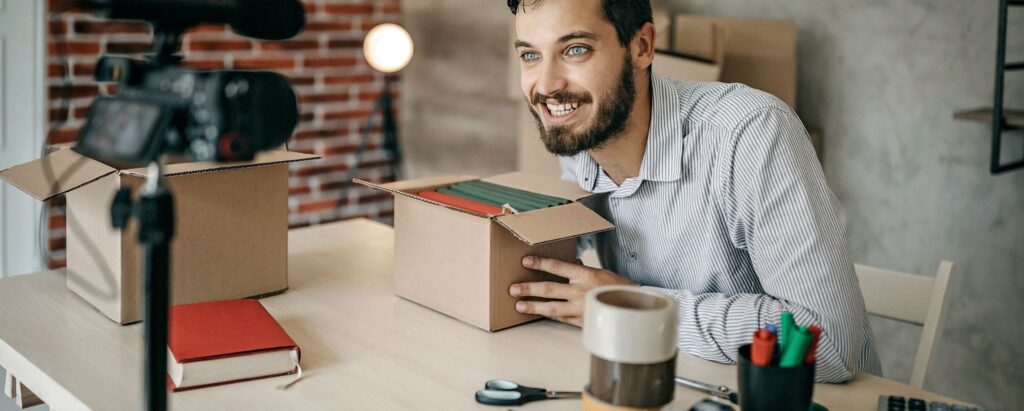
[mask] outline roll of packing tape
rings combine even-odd
[[[637,287],[623,286],[605,286],[590,290],[585,297],[585,307],[583,331],[584,346],[591,354],[611,362],[630,364],[650,364],[663,363],[675,358],[677,350],[678,319],[677,304],[667,296]]]
[[[581,395],[582,403],[582,409],[585,411],[656,411],[661,410],[661,406],[655,407],[636,407],[612,405],[606,402],[599,400],[585,391]]]

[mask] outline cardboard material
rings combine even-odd
[[[652,17],[655,30],[655,49],[669,49],[671,44],[671,27],[672,23],[671,14],[667,7],[660,5],[652,5]]]
[[[281,292],[287,288],[287,163],[318,158],[307,154],[275,151],[261,154],[254,161],[227,163],[180,163],[166,166],[167,184],[175,195],[176,231],[171,247],[171,302],[179,304],[267,295]],[[47,200],[61,194],[67,195],[67,286],[112,320],[124,324],[141,320],[141,252],[137,243],[137,223],[133,218],[124,231],[111,227],[110,202],[119,187],[129,187],[135,192],[145,182],[144,169],[117,169],[67,149],[57,149],[41,159],[0,171],[0,178],[40,200]]]
[[[545,209],[534,210],[526,213],[504,215],[495,217],[494,221],[509,231],[518,239],[530,245],[538,245],[608,230],[611,226],[608,222],[588,208],[577,202]]]
[[[514,308],[516,299],[507,294],[510,284],[527,281],[565,281],[557,277],[522,267],[521,260],[526,254],[572,261],[576,259],[576,236],[614,229],[613,225],[576,201],[591,195],[574,184],[547,177],[517,172],[485,178],[488,182],[574,201],[567,204],[519,213],[482,216],[470,213],[417,196],[419,192],[477,178],[468,176],[445,176],[378,184],[356,179],[356,183],[395,194],[395,248],[394,277],[395,293],[400,296],[485,330],[496,331],[540,317],[518,313]]]
[[[722,69],[721,77],[717,81],[742,83],[773,94],[792,107],[796,107],[796,78],[797,74],[796,51],[796,27],[792,21],[779,19],[744,19],[680,14],[674,18],[672,47],[675,52],[721,63]],[[719,29],[724,35],[721,45],[723,59],[716,60],[715,34]]]
[[[676,79],[710,82],[717,81],[721,75],[721,65],[716,62],[696,59],[679,54],[674,54],[658,51],[655,55],[653,66],[654,71],[664,76]]]
[[[561,174],[558,158],[547,150],[540,138],[535,120],[528,108],[527,103],[523,102],[519,107],[517,157],[517,169],[523,171],[558,179]]]

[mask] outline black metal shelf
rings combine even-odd
[[[1004,108],[1004,75],[1007,70],[1015,71],[1024,69],[1024,62],[1006,63],[1006,41],[1008,6],[1024,6],[1024,0],[999,0],[999,14],[997,38],[995,82],[993,97],[993,105],[989,107],[955,112],[953,118],[965,120],[985,122],[991,124],[991,149],[990,172],[996,174],[1024,168],[1024,152],[1020,159],[1005,163],[1001,162],[1003,135],[1009,132],[1018,132],[1024,129],[1024,110],[1012,110]]]
[[[973,109],[954,112],[954,119],[973,121],[991,124],[993,112],[992,107],[982,107]],[[1003,124],[1002,128],[1004,131],[1024,128],[1024,110],[1019,110],[1003,109]]]

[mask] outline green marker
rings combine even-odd
[[[812,337],[806,326],[802,326],[790,331],[789,336],[790,341],[785,348],[780,359],[779,367],[794,367],[799,365],[803,362],[807,349],[810,344]]]
[[[779,347],[782,353],[786,352],[789,336],[796,330],[796,325],[792,313],[788,311],[783,311],[780,315],[779,333],[778,338]]]

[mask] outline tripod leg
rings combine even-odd
[[[167,357],[168,315],[170,299],[169,279],[170,271],[170,243],[174,233],[174,215],[172,194],[163,183],[159,166],[150,166],[150,178],[156,181],[147,181],[139,201],[139,218],[140,222],[139,241],[143,247],[145,272],[145,353],[146,357],[145,382],[147,389],[146,405],[148,411],[162,411],[167,409]]]

